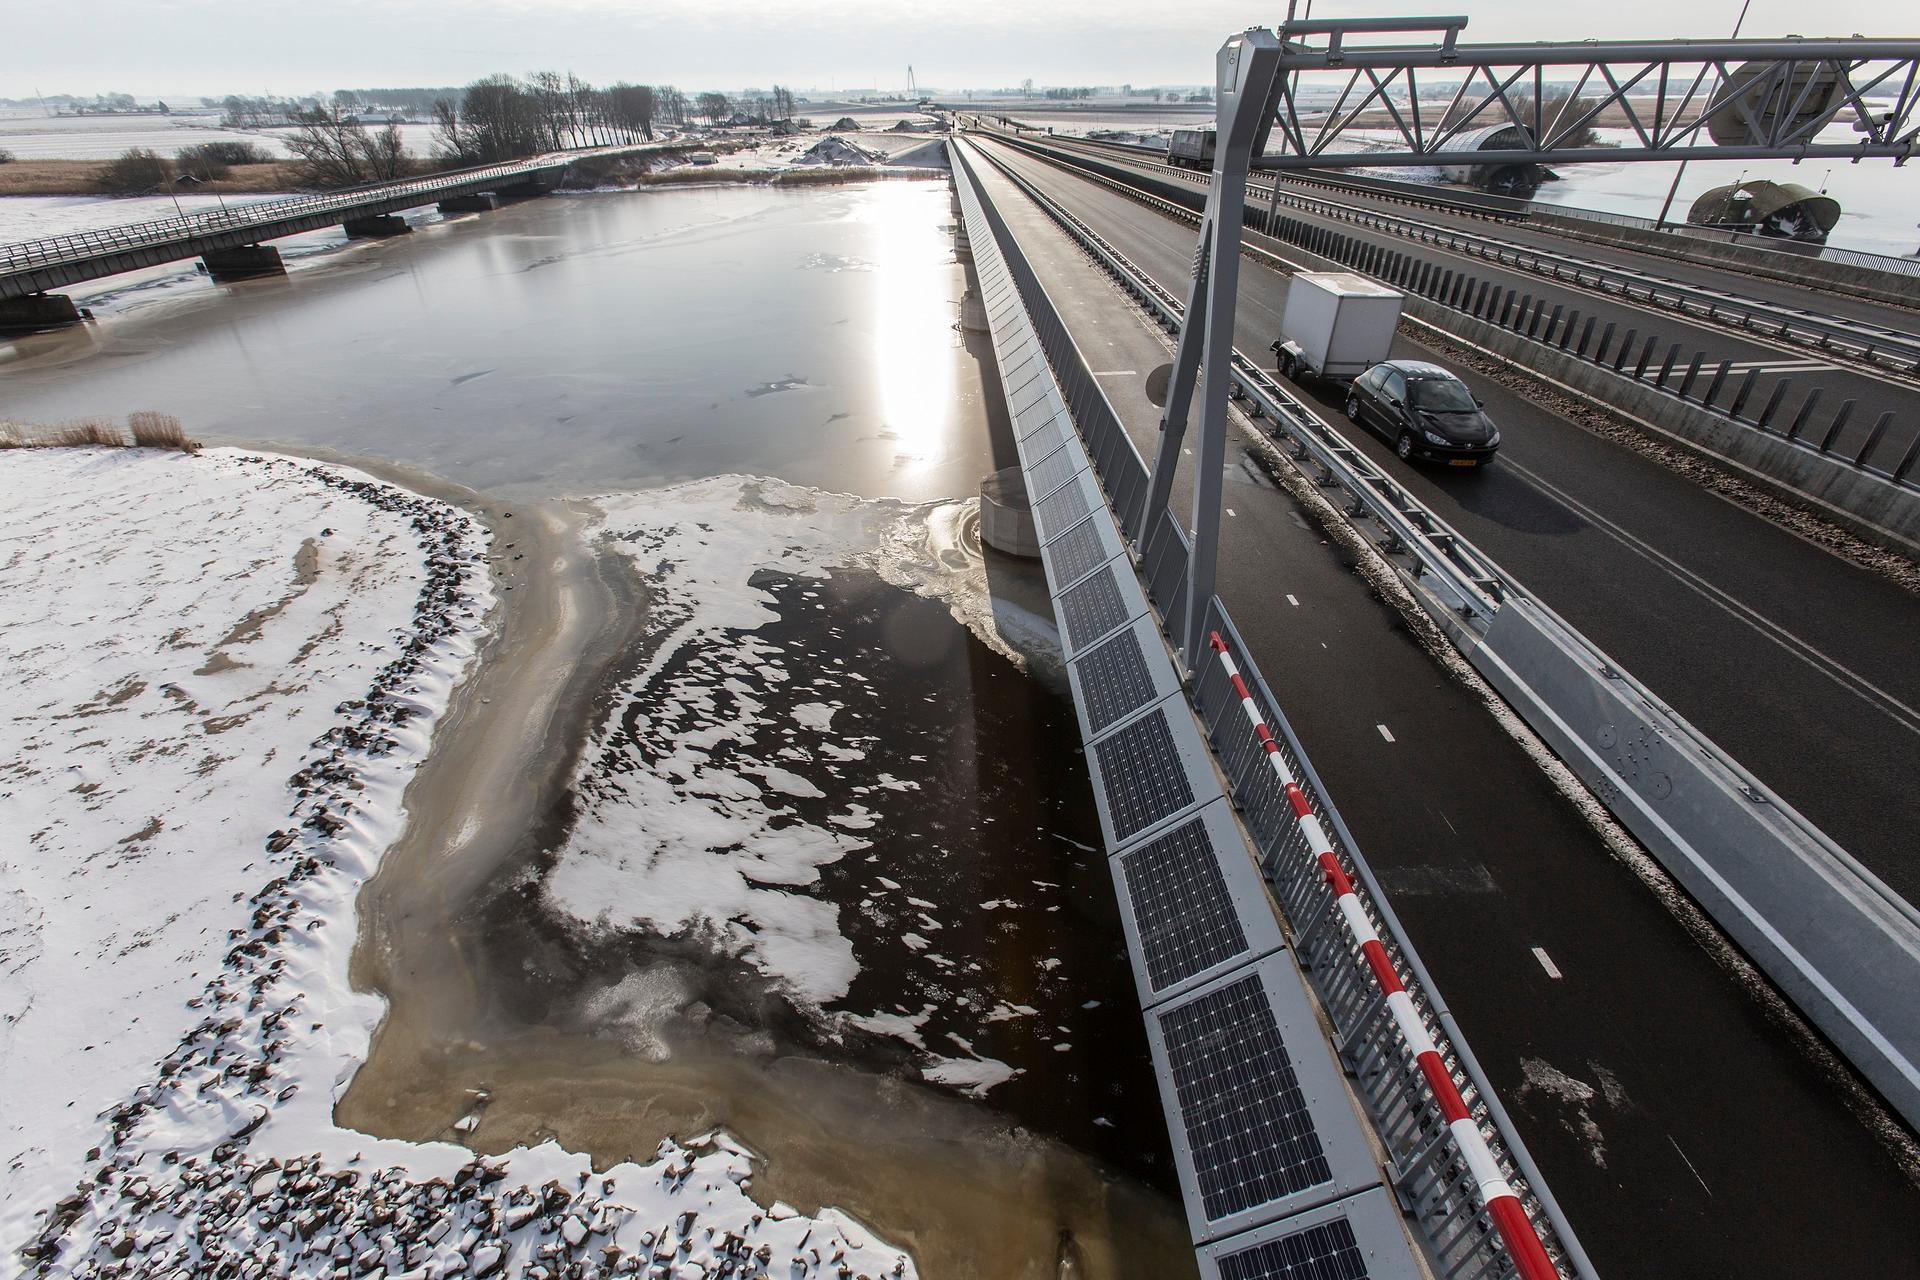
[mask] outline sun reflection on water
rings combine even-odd
[[[944,190],[928,183],[880,184],[867,193],[862,215],[873,229],[874,346],[876,387],[884,428],[897,436],[904,463],[916,469],[937,461],[945,454],[956,420],[955,363],[950,351],[956,341],[953,260],[944,225]]]

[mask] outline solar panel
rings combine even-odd
[[[1063,585],[1072,584],[1111,559],[1118,551],[1117,544],[1101,535],[1111,527],[1097,516],[1083,522],[1045,547],[1044,554],[1053,570],[1053,581]]]
[[[1351,1226],[1343,1217],[1253,1246],[1241,1252],[1222,1255],[1217,1263],[1222,1280],[1369,1280],[1368,1265]]]
[[[1163,707],[1117,730],[1093,747],[1115,839],[1122,842],[1191,804],[1194,798],[1180,754],[1176,751]]]
[[[1064,487],[1036,501],[1033,509],[1042,539],[1049,539],[1055,531],[1065,530],[1083,519],[1093,508],[1084,484],[1077,483]]]
[[[1084,468],[1083,456],[1078,448],[1067,447],[1060,449],[1028,470],[1028,485],[1030,494],[1045,495],[1067,481]]]
[[[1430,1274],[1414,1261],[1405,1241],[1399,1207],[1387,1190],[1377,1186],[1202,1246],[1196,1254],[1203,1280],[1414,1280]]]
[[[1050,423],[1063,418],[1065,414],[1064,406],[1055,395],[1028,406],[1014,417],[1016,433],[1023,438],[1030,435]]]
[[[1156,992],[1215,967],[1249,948],[1205,821],[1199,815],[1126,854],[1121,859],[1129,899],[1152,989]]]
[[[1129,612],[1112,569],[1108,569],[1063,592],[1056,598],[1055,607],[1073,650],[1085,648],[1128,620]]]
[[[1039,378],[1022,388],[1008,391],[1008,404],[1016,418],[1046,395],[1055,391],[1054,381],[1050,376]]]
[[[1044,458],[1058,450],[1068,437],[1070,429],[1059,415],[1053,415],[1046,419],[1044,424],[1020,441],[1020,447],[1025,457]]]
[[[1261,978],[1256,971],[1158,1015],[1187,1144],[1206,1217],[1216,1221],[1331,1180],[1332,1173]]]
[[[1089,734],[1097,734],[1111,724],[1161,696],[1148,669],[1137,632],[1131,629],[1116,636],[1083,655],[1077,660],[1075,673],[1078,678]]]

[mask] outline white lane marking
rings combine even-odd
[[[1295,596],[1291,594],[1287,594],[1285,597],[1290,605],[1294,607],[1299,607],[1299,602]]]
[[[1093,371],[1093,376],[1099,377],[1108,376],[1131,376],[1136,374],[1138,370],[1130,369],[1115,369],[1117,370],[1097,371]]]
[[[1226,514],[1230,517],[1236,517],[1237,513],[1231,508],[1224,508]]]
[[[1625,546],[1665,569],[1670,575],[1809,666],[1911,732],[1920,734],[1920,710],[1908,705],[1785,628],[1776,623],[1548,481],[1530,468],[1509,459],[1506,465]]]
[[[1693,1175],[1710,1197],[1714,1196],[1711,1189],[1701,1176],[1698,1171],[1670,1133],[1669,1141]]]
[[[1734,362],[1729,366],[1731,372],[1744,372],[1750,370],[1758,370],[1764,372],[1805,372],[1834,370],[1838,367],[1818,360],[1787,361],[1765,360]],[[1702,365],[1702,371],[1717,369],[1717,365]]]
[[[1375,727],[1386,742],[1391,743],[1396,741],[1395,737],[1385,724],[1379,724]]]
[[[1543,948],[1536,946],[1531,948],[1532,953],[1549,978],[1557,980],[1562,978],[1563,974]]]

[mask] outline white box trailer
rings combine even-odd
[[[1298,382],[1310,377],[1349,380],[1388,356],[1403,304],[1402,292],[1352,272],[1300,272],[1291,277],[1283,320],[1283,333],[1272,345],[1280,373]]]

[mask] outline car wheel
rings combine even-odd
[[[1397,438],[1395,447],[1397,456],[1403,460],[1410,460],[1413,454],[1414,440],[1410,432],[1402,431]]]
[[[1351,423],[1361,424],[1361,409],[1358,394],[1350,392],[1345,404],[1345,415]]]

